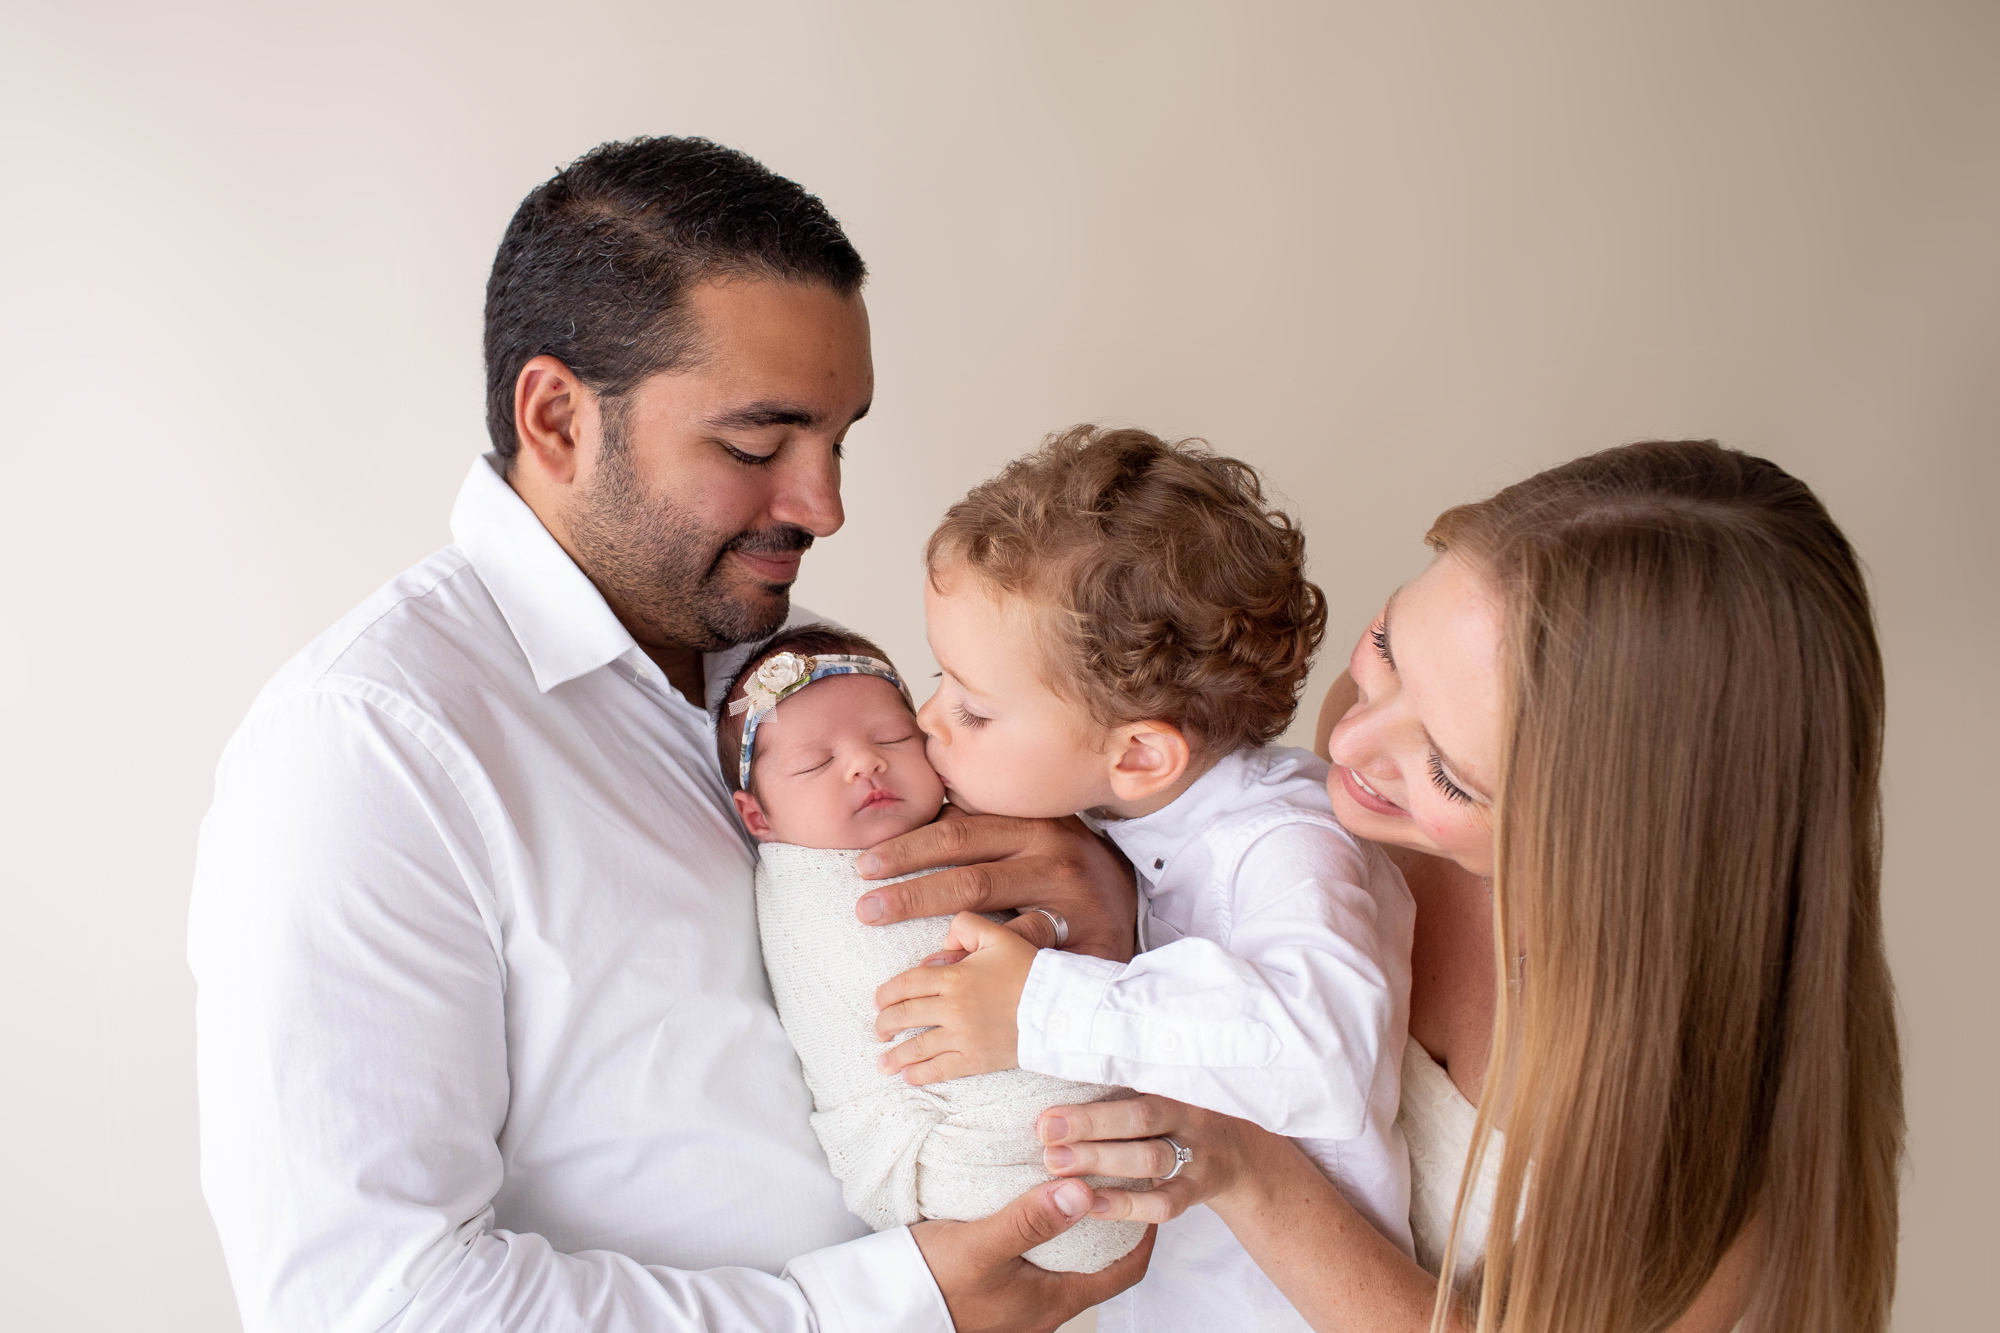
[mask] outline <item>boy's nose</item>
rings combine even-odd
[[[930,744],[944,746],[949,744],[948,729],[937,724],[940,693],[935,691],[917,711],[917,718],[920,728],[925,732]]]

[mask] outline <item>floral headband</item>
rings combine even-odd
[[[762,720],[772,712],[780,701],[811,683],[830,676],[856,674],[875,676],[893,684],[915,711],[909,691],[888,663],[872,657],[840,654],[804,655],[787,651],[778,653],[762,662],[746,686],[744,696],[728,704],[729,716],[743,715],[738,784],[747,791],[749,787],[754,735]]]

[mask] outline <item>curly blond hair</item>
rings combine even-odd
[[[1268,744],[1287,728],[1325,630],[1326,598],[1304,573],[1304,536],[1294,521],[1267,501],[1259,475],[1248,464],[1212,453],[1202,440],[1169,442],[1142,430],[1080,425],[1055,435],[952,506],[926,546],[926,564],[935,584],[964,568],[993,591],[1022,598],[1040,610],[1046,682],[1108,727],[1145,719],[1166,722],[1183,731],[1198,762],[1206,764],[1243,747]]]

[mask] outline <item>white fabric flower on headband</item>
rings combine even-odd
[[[790,692],[809,682],[814,664],[807,658],[791,652],[780,652],[760,665],[747,685],[744,697],[732,703],[729,710],[732,716],[748,711],[762,711],[772,708]]]

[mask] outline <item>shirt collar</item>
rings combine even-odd
[[[1236,805],[1245,792],[1262,777],[1267,767],[1263,751],[1249,748],[1226,755],[1165,807],[1150,814],[1129,819],[1101,820],[1100,826],[1149,883],[1156,883],[1170,870],[1177,855],[1217,817]]]
[[[491,594],[530,663],[538,689],[544,692],[599,668],[638,647],[595,587],[506,480],[497,454],[489,453],[474,463],[454,505],[450,521],[453,538]]]

